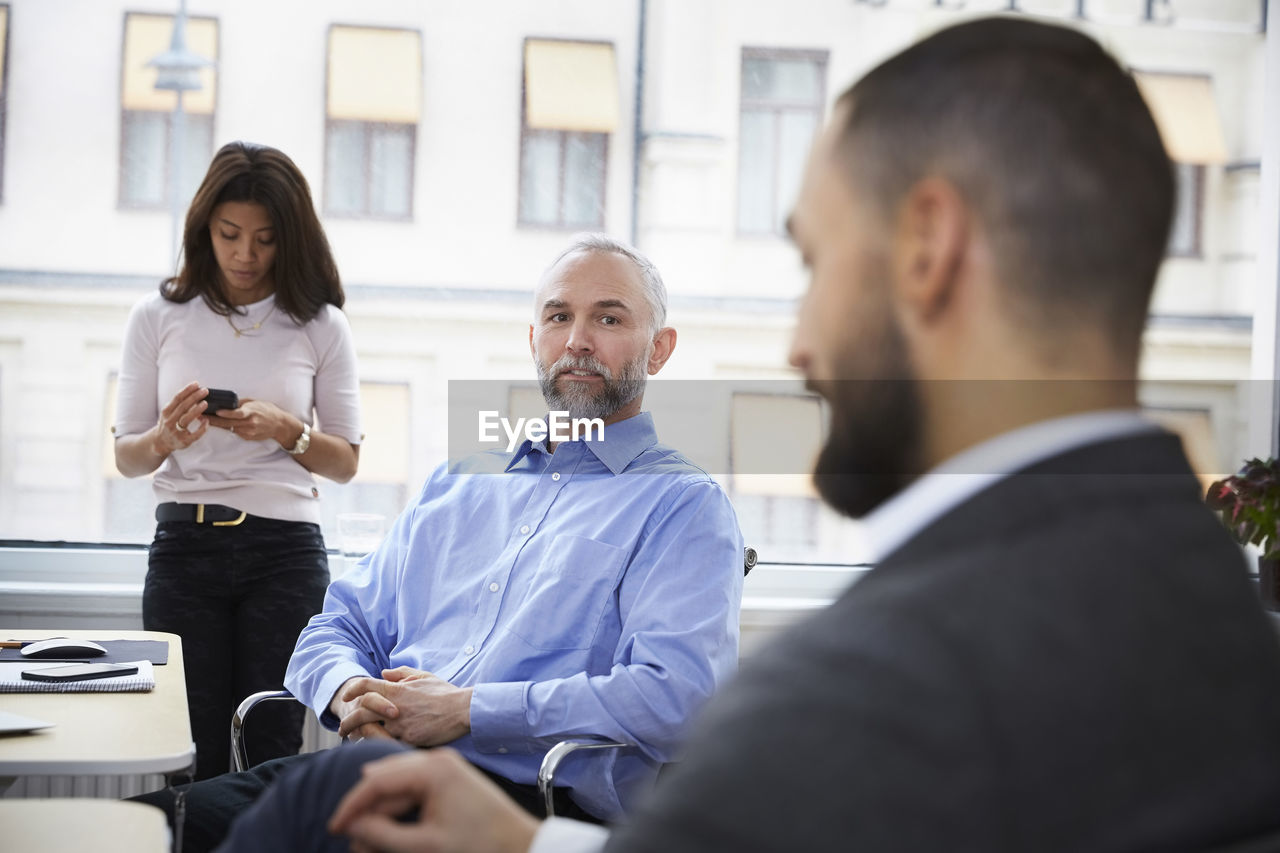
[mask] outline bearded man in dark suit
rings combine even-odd
[[[329,824],[341,836],[398,849],[681,851],[987,851],[1266,850],[1280,848],[1280,645],[1252,590],[1239,551],[1206,507],[1177,438],[1142,420],[1136,391],[1141,332],[1170,227],[1174,189],[1171,165],[1134,81],[1095,41],[1068,29],[1003,17],[971,22],[939,32],[880,65],[842,96],[814,151],[790,230],[811,272],[790,358],[831,406],[832,428],[815,476],[827,502],[865,521],[879,564],[833,604],[758,654],[709,706],[686,760],[671,769],[646,807],[611,835],[557,819],[538,824],[476,781],[460,758],[439,750],[370,763]],[[412,818],[395,820],[411,802],[420,807]]]

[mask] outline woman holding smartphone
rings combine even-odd
[[[218,150],[186,216],[180,272],[134,306],[126,329],[119,381],[115,449],[117,468],[129,478],[154,473],[157,524],[143,594],[143,627],[182,636],[199,780],[227,771],[230,718],[238,701],[252,692],[279,688],[299,631],[321,607],[328,580],[328,560],[320,529],[320,494],[314,474],[345,483],[355,475],[361,438],[355,353],[337,269],[303,175],[286,155],[272,148],[235,141]],[[296,752],[301,744],[302,707],[273,702],[272,718],[255,724],[250,754],[258,760]],[[239,395],[217,404],[234,407],[212,409],[207,398],[211,387]]]

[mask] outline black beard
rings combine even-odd
[[[839,512],[853,518],[861,518],[900,491],[918,475],[919,442],[921,437],[921,407],[918,384],[912,379],[887,380],[840,380],[810,384],[826,398],[831,408],[831,431],[815,465],[814,484],[823,500]]]

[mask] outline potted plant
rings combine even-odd
[[[1280,610],[1280,496],[1280,460],[1254,458],[1245,462],[1237,473],[1211,484],[1206,495],[1207,506],[1218,512],[1223,522],[1237,542],[1261,547],[1258,559],[1260,597],[1267,609]]]

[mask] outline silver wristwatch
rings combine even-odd
[[[306,452],[309,448],[311,436],[311,430],[309,425],[304,422],[302,432],[295,445],[291,448],[285,448],[288,453],[292,455],[300,455]]]

